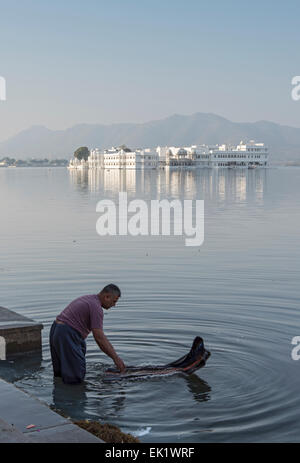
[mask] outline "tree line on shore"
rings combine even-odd
[[[1,159],[0,160],[0,167],[32,167],[36,166],[37,167],[46,166],[59,167],[68,165],[68,160],[64,159],[58,159],[50,160],[46,158],[42,159],[15,160],[15,158],[5,157]]]

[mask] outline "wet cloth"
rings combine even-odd
[[[54,376],[62,377],[63,382],[67,384],[78,384],[83,380],[86,372],[86,364],[85,360],[86,348],[86,343],[80,333],[71,327],[65,324],[59,324],[54,321],[50,331],[50,347]]]
[[[103,311],[98,295],[84,295],[74,300],[57,316],[57,320],[62,322],[80,332],[83,338],[86,338],[90,332],[94,329],[103,329]]]

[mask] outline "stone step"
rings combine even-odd
[[[90,433],[72,423],[70,420],[61,416],[52,410],[44,403],[10,383],[0,379],[0,442],[9,442],[64,443],[103,443],[103,441]],[[34,424],[34,427],[27,427]]]
[[[11,355],[40,350],[42,349],[41,330],[43,329],[43,325],[13,311],[0,306],[0,360],[6,360]]]

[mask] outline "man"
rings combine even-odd
[[[98,345],[102,351],[112,358],[116,366],[121,372],[125,370],[125,365],[112,346],[103,331],[103,308],[107,310],[115,305],[121,295],[120,289],[116,285],[108,284],[98,295],[86,295],[78,298],[71,302],[57,317],[53,323],[50,332],[50,347],[54,376],[62,377],[63,382],[67,384],[77,384],[83,381],[86,371],[86,364],[85,360],[86,348],[86,344],[85,339],[91,331]]]

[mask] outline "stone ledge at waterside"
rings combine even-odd
[[[12,384],[0,379],[0,443],[104,443],[103,441],[90,433],[72,423],[69,419],[63,417],[52,410],[45,404]]]
[[[6,360],[11,355],[19,354],[28,352],[41,351],[42,346],[41,331],[43,329],[43,325],[31,319],[3,307],[0,307],[0,360]]]

